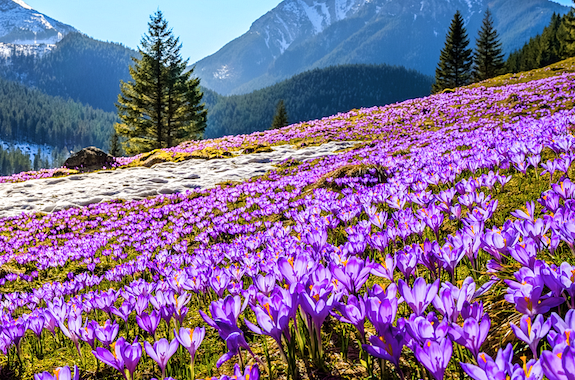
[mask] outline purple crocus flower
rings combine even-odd
[[[347,291],[351,294],[356,294],[367,280],[374,265],[368,260],[364,260],[354,256],[343,263],[343,268],[333,263],[329,266],[333,277],[343,284]]]
[[[153,336],[155,333],[161,319],[161,316],[159,312],[154,310],[149,314],[143,311],[138,315],[136,317],[136,321],[139,327],[141,328],[149,334]]]
[[[65,326],[64,323],[60,322],[59,325],[63,334],[73,341],[80,356],[81,356],[81,353],[79,344],[79,340],[81,336],[82,322],[82,318],[81,313],[79,310],[75,312],[71,312],[68,321],[68,326]]]
[[[431,340],[427,340],[422,347],[416,346],[415,355],[417,359],[425,368],[429,370],[433,377],[437,380],[443,380],[445,370],[451,358],[453,348],[452,343],[447,337],[439,343]]]
[[[258,274],[254,279],[254,283],[259,291],[267,296],[268,296],[275,287],[276,283],[276,277],[272,274],[265,276]]]
[[[181,345],[188,350],[191,356],[192,363],[194,360],[196,352],[203,340],[205,336],[205,327],[197,327],[192,330],[184,327],[181,327],[179,331],[174,330],[174,334],[176,338]]]
[[[347,304],[342,303],[338,303],[337,310],[342,314],[332,313],[339,321],[350,324],[357,328],[360,334],[362,342],[364,340],[365,332],[364,326],[365,322],[366,314],[366,307],[364,298],[353,296],[355,295],[350,295],[347,300]]]
[[[59,367],[53,371],[53,375],[48,372],[44,372],[39,374],[34,374],[34,380],[79,380],[79,371],[77,366],[75,364],[74,369],[74,374],[72,377],[70,369],[68,366],[63,367]]]
[[[560,198],[558,194],[551,190],[547,190],[549,191],[544,192],[541,197],[537,201],[544,207],[543,212],[551,212],[556,213],[560,206]]]
[[[527,361],[525,356],[522,356],[523,365],[515,364],[511,375],[511,379],[516,380],[542,380],[543,376],[543,371],[540,360],[532,359]]]
[[[537,358],[537,347],[540,340],[547,335],[551,327],[552,319],[550,318],[545,321],[544,315],[538,315],[533,321],[531,317],[523,315],[520,321],[520,325],[519,327],[512,323],[509,324],[517,338],[528,344],[535,358]]]
[[[301,281],[306,278],[311,268],[312,268],[316,265],[314,260],[308,256],[301,254],[303,255],[299,255],[295,258],[290,258],[280,257],[277,262],[278,268],[280,272],[284,277],[289,286],[290,285]]]
[[[332,309],[335,307],[336,297],[332,292],[333,286],[328,285],[328,281],[327,279],[318,284],[310,285],[309,293],[304,291],[301,295],[300,304],[302,309],[307,314],[309,318],[315,325],[317,334],[319,335],[321,328],[321,326]]]
[[[535,207],[535,203],[532,201],[526,203],[526,207],[522,210],[519,209],[512,212],[511,211],[511,215],[516,217],[520,219],[527,220],[532,222],[534,221]]]
[[[195,356],[196,352],[203,340],[205,336],[205,327],[197,327],[192,330],[184,327],[181,327],[178,333],[174,329],[174,335],[180,344],[189,351],[191,357],[190,362],[191,374],[191,378],[195,380],[194,371],[194,364]]]
[[[258,297],[260,305],[251,307],[256,317],[259,327],[250,322],[249,320],[245,319],[245,322],[249,329],[258,334],[263,334],[271,336],[277,342],[279,347],[281,347],[281,338],[282,334],[285,334],[289,341],[289,331],[288,333],[289,322],[292,315],[292,309],[290,305],[284,302],[283,298],[275,296],[270,297],[272,298],[262,297]],[[282,293],[277,293],[273,295],[278,295]],[[287,298],[290,299],[289,294]]]
[[[544,375],[550,380],[575,380],[575,349],[570,346],[567,345],[563,346],[557,346],[551,351],[543,351],[541,357],[541,367],[542,365]]]
[[[167,339],[163,338],[158,341],[154,342],[153,346],[148,342],[144,342],[144,347],[146,352],[159,366],[161,370],[162,374],[162,379],[165,378],[165,368],[169,359],[171,358],[176,351],[178,347],[178,339],[173,339],[170,343]]]
[[[88,322],[84,328],[80,330],[81,334],[80,339],[85,342],[89,344],[92,349],[96,348],[95,347],[95,341],[96,337],[95,333],[96,329],[100,327],[100,326],[97,322],[97,321],[92,320]],[[108,343],[106,346],[110,345]]]
[[[405,324],[406,330],[412,339],[408,347],[415,349],[415,344],[422,345],[427,341],[425,340],[442,341],[448,333],[449,327],[448,321],[445,319],[440,323],[435,314],[436,313],[431,312],[425,317],[412,314]]]
[[[33,316],[28,319],[27,328],[33,332],[38,337],[40,337],[43,330],[46,319],[43,315],[36,315],[38,316]]]
[[[211,318],[201,310],[199,312],[206,323],[217,330],[221,338],[225,341],[229,351],[221,357],[216,364],[218,368],[223,363],[239,353],[239,348],[241,347],[247,350],[253,356],[255,356],[245,340],[243,333],[237,325],[237,319],[242,309],[242,304],[240,296],[227,296],[225,299],[212,302],[209,307],[212,317]]]
[[[406,246],[403,251],[398,251],[395,256],[397,260],[397,266],[400,271],[406,279],[409,279],[416,267],[418,262],[418,256],[417,251],[410,246]]]
[[[399,365],[399,360],[401,356],[401,352],[404,345],[404,335],[397,327],[389,326],[384,331],[380,332],[378,336],[370,336],[369,341],[372,345],[362,344],[363,349],[373,356],[382,359],[392,362],[396,367],[402,378],[403,378]]]
[[[385,278],[393,282],[394,276],[394,272],[396,265],[396,257],[388,254],[382,262],[381,264],[373,263],[371,270],[371,274],[380,277]]]
[[[455,342],[469,349],[475,358],[479,355],[479,351],[481,346],[487,337],[491,324],[489,316],[485,313],[480,323],[474,318],[466,318],[462,327],[456,324],[452,324],[450,327],[449,334]]]
[[[523,314],[533,317],[539,314],[545,314],[552,308],[564,303],[565,299],[560,297],[546,295],[542,295],[543,286],[539,285],[534,286],[530,285],[525,285],[520,288],[515,290],[510,287],[507,291],[508,293],[505,297],[507,300],[515,304],[516,310]],[[511,281],[507,280],[505,282],[509,285]]]
[[[468,305],[474,296],[476,285],[471,277],[467,277],[462,284],[461,289],[454,285],[448,282],[443,283],[438,295],[434,298],[433,303],[434,307],[452,323],[457,323],[458,318],[466,305]]]
[[[122,305],[118,308],[117,308],[113,306],[110,308],[111,313],[118,316],[119,317],[125,322],[126,322],[129,316],[135,308],[128,302],[126,301],[122,303]]]
[[[512,361],[513,355],[513,348],[511,344],[508,344],[505,349],[499,349],[495,361],[488,355],[482,352],[477,357],[478,366],[467,363],[460,363],[461,367],[469,376],[475,380],[506,380],[510,377],[506,374],[511,374],[513,371],[513,365]]]
[[[138,338],[135,339],[133,344],[128,344],[122,336],[115,343],[110,344],[111,352],[104,348],[99,347],[92,351],[92,352],[96,358],[119,371],[128,380],[133,379],[133,375],[142,355],[142,346],[137,342]],[[128,370],[129,376],[126,376],[125,368]]]
[[[97,325],[95,328],[95,335],[103,344],[106,348],[115,339],[119,331],[119,325],[115,321],[111,323],[110,320],[107,320],[104,326]]]
[[[398,281],[398,289],[404,300],[418,316],[423,314],[424,311],[433,300],[437,294],[440,283],[439,279],[429,285],[426,282],[424,278],[420,277],[415,280],[412,288],[410,288],[408,284],[401,279]]]

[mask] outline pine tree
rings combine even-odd
[[[283,98],[278,103],[276,107],[276,112],[275,114],[272,122],[271,129],[277,129],[282,128],[288,125],[288,117],[286,109]]]
[[[119,137],[118,135],[115,131],[110,138],[109,147],[109,154],[115,157],[118,157],[122,155],[121,147],[119,141]]]
[[[444,47],[441,52],[439,64],[436,70],[435,82],[432,87],[432,91],[436,93],[448,88],[453,88],[463,86],[469,84],[471,79],[472,73],[471,69],[472,63],[472,50],[468,48],[469,41],[461,13],[457,10],[451,23]]]
[[[560,28],[559,37],[561,41],[560,52],[561,57],[565,59],[575,56],[575,8],[572,8],[569,13],[564,16],[562,24]],[[575,0],[573,0],[574,6],[575,4]]]
[[[487,9],[484,16],[483,23],[476,41],[476,49],[474,55],[474,60],[473,79],[477,82],[492,78],[503,73],[504,66],[504,56],[501,43],[499,39],[497,31],[494,29],[492,15],[489,9]]]
[[[141,58],[133,57],[134,66],[129,68],[133,81],[121,83],[121,92],[116,105],[121,122],[115,125],[116,134],[127,139],[122,144],[126,153],[135,154],[161,148],[170,147],[188,139],[200,139],[205,129],[207,113],[201,100],[203,95],[199,87],[199,79],[192,77],[193,69],[186,71],[188,60],[181,59],[179,38],[174,37],[161,12],[157,11],[150,19],[148,33],[142,39],[139,51]]]
[[[41,168],[42,161],[41,156],[41,150],[39,146],[37,152],[35,155],[33,161],[33,169],[37,171],[38,170]]]

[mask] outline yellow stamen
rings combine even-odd
[[[115,359],[117,359],[117,357],[115,351],[116,342],[115,342],[111,344],[110,343],[111,351]]]

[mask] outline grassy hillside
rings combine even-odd
[[[204,137],[210,138],[263,131],[270,128],[277,104],[280,99],[284,99],[290,122],[293,123],[316,119],[357,108],[388,104],[429,95],[433,79],[412,70],[385,65],[341,65],[302,73],[279,83],[245,95],[206,97],[205,101],[208,109],[208,126]]]
[[[506,379],[563,379],[573,363],[572,319],[575,300],[573,291],[575,206],[574,130],[575,73],[549,69],[515,77],[497,78],[482,84],[387,106],[360,109],[271,131],[188,143],[166,150],[167,155],[235,155],[244,147],[286,145],[309,146],[331,140],[356,140],[357,145],[336,155],[303,162],[287,160],[272,171],[247,181],[136,201],[120,200],[56,212],[0,219],[0,363],[2,379],[31,379],[34,374],[49,371],[40,378],[47,380],[56,367],[76,365],[83,379],[147,379],[166,375],[180,380],[196,378],[239,379],[269,378],[410,379]],[[540,79],[523,82],[529,74]],[[573,60],[560,64],[571,69]],[[123,159],[123,165],[139,158]]]

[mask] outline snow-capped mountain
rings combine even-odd
[[[73,27],[60,22],[49,17],[33,9],[22,0],[0,0],[0,42],[21,45],[29,45],[54,44],[63,38],[63,36],[77,30]]]
[[[354,63],[384,63],[404,66],[418,70],[426,74],[433,75],[451,20],[458,9],[465,19],[469,37],[473,45],[487,6],[491,10],[506,53],[518,49],[532,37],[540,33],[549,22],[553,13],[565,14],[569,8],[548,0],[284,0],[275,8],[253,23],[249,31],[226,45],[216,53],[197,62],[195,72],[202,80],[203,85],[223,94],[248,92],[260,88],[309,69],[337,64]]]

